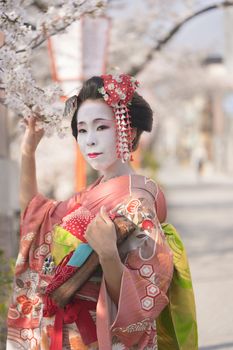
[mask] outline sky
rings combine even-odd
[[[225,46],[225,41],[224,18],[224,14],[222,10],[214,10],[207,13],[199,16],[191,20],[181,29],[170,43],[170,47],[182,48],[186,47],[190,49],[195,48],[195,50],[200,49],[210,49],[215,54],[224,54]]]
[[[224,11],[221,8],[216,10],[213,10],[198,16],[191,20],[181,28],[168,45],[172,48],[182,49],[185,48],[197,50],[206,50],[210,51],[214,54],[224,55],[225,45]],[[124,18],[127,18],[129,12],[136,8],[138,13],[143,13],[146,6],[144,0],[111,0],[110,2],[115,5],[115,11],[117,11],[117,16]],[[205,5],[209,5],[214,3],[221,2],[220,0],[193,0],[197,9],[202,9]],[[182,8],[182,4],[187,0],[176,0],[171,2],[171,6],[178,12]],[[156,3],[156,0],[151,0],[152,4]],[[170,0],[164,1],[168,5]],[[122,6],[124,3],[124,11],[122,11]],[[149,0],[147,0],[148,4]]]

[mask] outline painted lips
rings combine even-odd
[[[88,157],[91,158],[95,158],[102,154],[103,153],[88,153]]]

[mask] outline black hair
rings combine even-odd
[[[153,118],[153,112],[150,106],[144,98],[135,91],[133,97],[128,107],[131,120],[131,126],[137,129],[137,133],[135,138],[133,142],[133,151],[135,151],[138,145],[140,137],[143,131],[149,132],[152,130]],[[82,102],[88,99],[96,100],[99,99],[103,99],[102,94],[97,90],[103,86],[103,81],[101,77],[95,76],[85,81],[77,97],[77,108],[73,116],[71,123],[72,133],[76,140],[78,136],[77,125],[77,116],[78,110]]]

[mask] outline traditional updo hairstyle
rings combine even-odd
[[[137,149],[140,137],[143,131],[149,132],[152,130],[153,116],[153,112],[150,106],[141,95],[136,92],[135,91],[130,104],[127,106],[129,110],[129,114],[131,118],[131,126],[137,128],[137,133],[135,138],[133,141],[132,150],[134,151]],[[77,108],[74,114],[71,122],[72,134],[77,141],[78,134],[77,127],[77,116],[78,110],[82,102],[88,99],[96,100],[100,99],[103,100],[103,96],[101,94],[98,90],[99,88],[103,87],[103,81],[101,77],[95,76],[85,81],[77,97]]]

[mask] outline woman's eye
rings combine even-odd
[[[109,128],[109,127],[105,125],[102,125],[98,127],[97,130],[104,130]]]
[[[105,125],[101,125],[97,127],[97,131],[101,131],[109,128],[110,127]],[[83,129],[79,129],[78,131],[79,135],[81,133],[86,133],[87,131],[88,130],[81,128]]]

